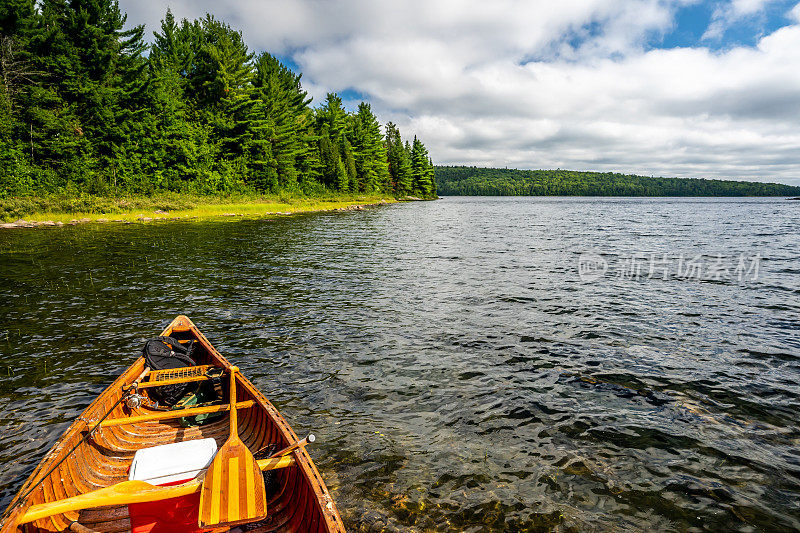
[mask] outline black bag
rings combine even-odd
[[[152,371],[159,370],[164,370],[196,366],[195,362],[191,356],[194,349],[194,340],[187,345],[183,345],[171,337],[161,336],[147,341],[142,350],[142,354],[145,359],[145,363]],[[166,385],[149,389],[149,394],[152,399],[166,406],[172,406],[181,399],[184,395],[197,387],[196,381],[183,384]]]

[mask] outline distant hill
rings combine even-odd
[[[585,172],[562,170],[525,170],[453,166],[436,166],[434,170],[439,195],[494,196],[668,196],[691,197],[758,196],[800,196],[800,187],[773,183],[687,178],[665,178],[613,173]]]

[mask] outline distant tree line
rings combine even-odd
[[[0,196],[66,192],[103,195],[120,193],[151,194],[165,190],[206,194],[245,190],[265,192],[306,191],[378,192],[403,196],[433,197],[436,193],[432,160],[420,139],[404,142],[395,124],[381,126],[368,103],[361,103],[355,112],[347,112],[340,97],[332,93],[314,109],[298,75],[269,53],[255,54],[248,49],[240,32],[209,15],[201,19],[177,21],[168,10],[151,47],[144,42],[144,26],[125,29],[126,17],[113,0],[3,0],[0,4]]]
[[[488,196],[718,196],[800,196],[800,188],[782,184],[708,179],[651,177],[627,174],[571,171],[565,170],[524,170],[455,166],[435,166],[435,172],[438,194],[445,195]]]

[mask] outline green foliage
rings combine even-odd
[[[312,127],[312,114],[309,106],[310,100],[300,84],[301,76],[295,74],[270,54],[264,52],[256,59],[254,86],[264,119],[264,127],[257,139],[265,143],[262,153],[264,157],[258,161],[263,167],[265,180],[261,187],[264,190],[293,188],[304,168],[304,162],[313,148],[316,139]]]
[[[351,117],[348,135],[352,149],[358,191],[365,192],[380,190],[387,190],[390,185],[387,157],[387,152],[379,122],[372,112],[369,104],[363,102],[359,105],[357,114]]]
[[[783,196],[800,195],[800,187],[771,183],[700,179],[651,177],[613,173],[584,172],[561,170],[523,170],[454,166],[436,166],[435,172],[439,193],[443,195],[488,196],[673,196],[679,197],[696,196],[724,197],[731,196]]]
[[[301,77],[268,53],[253,54],[239,32],[208,14],[203,19],[177,21],[168,10],[148,52],[142,25],[126,29],[126,19],[116,0],[8,0],[0,6],[0,198],[37,195],[105,196],[183,194],[207,195],[246,192],[265,193],[322,194],[326,191],[430,196],[433,190],[426,178],[427,151],[415,141],[415,148],[425,161],[414,167],[395,126],[391,138],[382,136],[382,128],[368,104],[362,102],[355,113],[346,111],[342,99],[332,92],[316,110],[301,83]],[[389,160],[392,149],[401,176],[395,175]]]
[[[410,155],[405,148],[399,131],[395,124],[389,122],[386,127],[386,136],[387,158],[392,188],[397,191],[398,195],[410,195],[414,189],[413,185],[412,170]]]
[[[420,191],[424,197],[432,197],[436,195],[436,186],[434,174],[434,167],[427,150],[420,140],[415,136],[410,152],[411,168],[411,174],[414,191]]]
[[[321,182],[332,189],[345,191],[356,189],[355,182],[351,182],[347,169],[342,160],[352,156],[352,148],[344,135],[348,122],[348,115],[339,96],[333,93],[329,93],[324,104],[315,111],[315,120],[316,128],[319,133],[318,142],[319,157],[321,165]]]

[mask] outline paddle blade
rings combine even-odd
[[[200,528],[223,526],[230,526],[262,520],[267,516],[265,488],[262,474],[255,459],[249,449],[237,437],[228,440],[217,453],[205,476],[201,492],[198,522]]]

